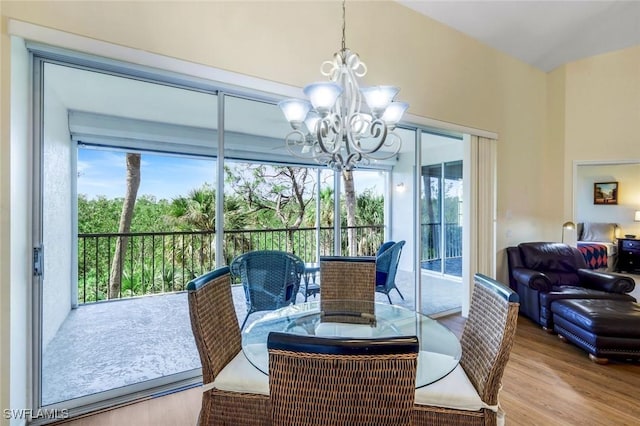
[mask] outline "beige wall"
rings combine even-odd
[[[566,182],[572,182],[574,161],[640,160],[640,134],[638,130],[640,123],[640,45],[631,48],[592,57],[566,64],[566,88],[564,161],[565,177]],[[566,218],[572,217],[572,194],[570,185],[564,199]]]
[[[637,129],[640,118],[640,46],[631,48],[589,58],[571,63],[567,65],[566,101],[566,150],[567,160],[614,160],[628,158],[640,158],[640,134]]]
[[[558,239],[560,225],[566,218],[570,197],[563,182],[574,159],[587,154],[592,158],[604,156],[640,156],[633,151],[638,147],[640,48],[575,63],[549,75],[495,51],[461,34],[393,2],[349,2],[347,6],[347,46],[358,52],[369,68],[367,84],[395,83],[401,88],[400,97],[411,104],[410,113],[498,133],[498,205],[497,220],[498,278],[505,278],[504,247],[526,240]],[[261,78],[299,86],[321,79],[318,66],[340,47],[340,5],[335,2],[60,2],[20,2],[2,1],[2,99],[0,121],[0,204],[3,208],[9,202],[8,165],[9,138],[7,100],[9,89],[6,20],[12,18],[101,40]],[[8,250],[6,210],[3,210],[0,239],[1,263],[0,302],[5,308],[10,289],[5,267]],[[8,316],[3,308],[0,312],[0,354],[3,373],[7,371]],[[2,373],[0,380],[0,409],[8,404],[8,378]],[[554,208],[564,200],[564,210]],[[611,144],[620,144],[620,149],[611,150]]]

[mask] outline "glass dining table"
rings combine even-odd
[[[324,307],[319,300],[288,306],[268,313],[245,328],[242,333],[242,349],[248,360],[263,373],[268,374],[268,362],[267,339],[269,333],[274,331],[287,333],[325,337],[368,338],[379,338],[399,336],[418,336],[420,347],[417,369],[416,387],[421,387],[434,382],[446,376],[458,365],[461,354],[461,346],[459,340],[449,329],[430,317],[402,307],[385,303],[356,301],[353,305],[358,307],[356,312],[328,312],[326,303]],[[349,301],[341,301],[340,306],[350,306]],[[349,321],[354,317],[359,321]]]

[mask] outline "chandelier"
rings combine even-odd
[[[358,80],[367,73],[367,68],[356,53],[345,47],[345,1],[342,3],[342,41],[341,50],[334,54],[333,60],[323,62],[320,71],[322,75],[328,77],[330,81],[312,83],[304,87],[303,91],[309,100],[293,99],[284,100],[278,103],[293,130],[285,137],[285,144],[289,152],[296,157],[314,161],[328,166],[336,170],[350,170],[359,165],[368,165],[373,161],[386,159],[396,156],[401,147],[401,139],[394,131],[395,127],[408,107],[408,103],[393,101],[399,89],[392,86],[359,87]]]

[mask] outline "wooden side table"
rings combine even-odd
[[[619,273],[623,271],[630,272],[640,270],[640,239],[620,238],[622,239],[618,239],[618,256],[616,269]]]

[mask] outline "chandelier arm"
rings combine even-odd
[[[355,152],[350,154],[347,158],[346,165],[348,168],[348,170],[352,169],[357,164],[361,162],[363,158],[361,154],[357,152]],[[350,167],[348,166],[351,165]]]
[[[294,130],[285,136],[285,146],[290,154],[295,157],[306,160],[312,160],[319,164],[326,164],[331,161],[331,155],[322,152],[317,149],[317,145],[314,140],[308,137],[311,135],[305,135],[301,130]],[[307,152],[305,152],[305,148],[309,148]]]
[[[371,140],[375,141],[373,147],[369,149],[362,148],[362,145],[359,140],[356,146],[356,150],[364,154],[369,154],[378,151],[385,144],[388,133],[388,128],[384,122],[379,119],[374,119],[369,126],[369,135]]]
[[[332,162],[331,167],[337,170],[339,170],[344,169],[346,165],[344,159],[344,158],[341,153],[340,154],[339,152],[332,155]]]
[[[298,130],[294,130],[286,135],[285,140],[285,145],[290,154],[298,158],[302,158],[306,159],[313,158],[310,156],[303,155],[302,149],[307,142],[306,136],[302,131]],[[300,153],[296,152],[299,148]]]
[[[383,160],[392,158],[398,155],[402,145],[402,141],[400,137],[394,132],[390,131],[387,135],[387,138],[383,146],[394,147],[391,151],[384,151],[380,150],[373,152],[367,153],[363,153],[363,157],[372,160]]]
[[[316,138],[319,149],[326,154],[333,155],[339,152],[341,148],[340,139],[339,139],[344,127],[341,118],[338,114],[330,114],[330,115],[318,121],[316,128]]]

